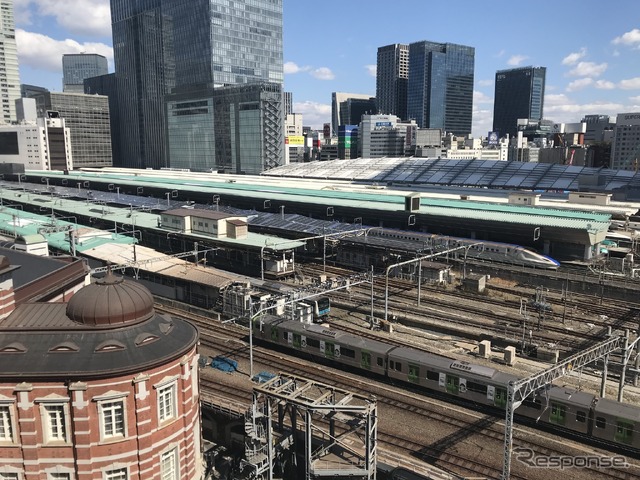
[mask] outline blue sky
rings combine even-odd
[[[427,0],[405,0],[398,2],[383,0],[322,1],[284,0],[284,40],[285,90],[293,92],[294,111],[303,114],[304,124],[317,128],[330,120],[331,93],[335,91],[375,95],[375,69],[377,48],[384,45],[425,40],[456,43],[476,47],[475,70],[473,134],[484,135],[491,129],[495,71],[529,65],[547,67],[547,86],[544,110],[546,118],[559,122],[577,122],[586,114],[616,114],[620,112],[640,111],[640,4],[635,0],[616,0],[608,4],[593,0],[563,0],[559,2],[532,2],[460,0],[446,3]],[[61,57],[62,53],[95,52],[107,56],[113,72],[109,8],[109,0],[14,0],[21,82],[43,86],[56,91],[61,91]]]

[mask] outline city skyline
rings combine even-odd
[[[640,53],[640,32],[632,15],[624,15],[625,8],[605,9],[594,0],[565,2],[562,9],[531,15],[501,0],[489,8],[470,1],[459,2],[454,15],[447,7],[416,0],[403,4],[401,10],[390,3],[372,0],[365,12],[360,3],[345,4],[330,0],[313,9],[303,2],[284,0],[284,89],[293,93],[294,112],[303,114],[304,124],[316,128],[331,121],[331,93],[336,91],[375,95],[375,66],[378,47],[394,43],[409,43],[423,40],[456,43],[474,47],[476,51],[473,117],[473,135],[485,135],[492,127],[495,71],[532,65],[547,67],[547,83],[544,109],[545,118],[560,122],[577,122],[586,114],[614,114],[640,110],[640,77],[635,69]],[[40,85],[55,91],[62,91],[62,53],[90,52],[106,56],[113,72],[109,0],[71,0],[64,12],[54,0],[15,0],[16,31],[22,83]],[[636,4],[626,0],[620,3],[633,9]]]

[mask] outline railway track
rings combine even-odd
[[[397,432],[395,421],[388,427],[381,421],[379,435],[383,445],[390,449],[402,448],[415,458],[420,458],[458,475],[480,475],[495,479],[501,472],[501,455],[494,453],[502,451],[503,429],[499,417],[482,422],[475,412],[460,414],[439,400],[408,392],[397,391],[392,386],[372,385],[371,379],[364,380],[349,374],[318,366],[315,361],[311,365],[297,358],[285,357],[280,353],[258,347],[254,351],[254,361],[271,369],[280,370],[310,378],[363,394],[375,394],[379,404],[380,416],[401,414],[411,416],[410,424],[415,424],[416,428],[409,428],[404,432]],[[189,314],[178,310],[160,307],[167,313],[187,318],[197,325],[201,331],[201,346],[221,354],[244,360],[248,357],[248,348],[244,340],[246,329],[233,325],[213,324],[208,317]],[[238,392],[236,387],[222,387],[219,382],[206,377],[202,382],[204,396],[213,391],[216,396],[226,398],[232,403],[248,406],[251,402],[250,391]],[[527,439],[531,434],[518,428],[515,434],[514,446],[533,450],[539,455],[567,455],[567,447],[562,440],[552,448],[541,444],[536,444]],[[450,435],[425,443],[415,437],[418,422],[426,422],[430,425],[436,424],[438,433],[446,428]],[[515,463],[512,478],[533,479],[548,479],[538,470],[531,470]],[[571,478],[632,478],[615,471],[606,473],[582,471],[578,477],[566,476],[567,480]],[[489,459],[479,459],[469,452],[477,448],[464,444],[471,441],[474,445],[481,444],[487,449],[492,442],[494,452]],[[459,440],[452,441],[460,434]],[[465,418],[468,414],[471,420]]]
[[[539,345],[548,345],[558,349],[563,357],[605,338],[609,326],[616,330],[633,329],[638,327],[638,313],[633,321],[626,320],[634,307],[627,305],[616,311],[606,309],[602,306],[572,302],[562,312],[563,322],[558,321],[559,313],[551,310],[542,314],[530,312],[526,321],[521,314],[521,298],[531,298],[535,291],[517,290],[489,285],[488,290],[511,298],[493,298],[487,295],[480,298],[477,294],[424,286],[421,292],[432,292],[424,298],[420,307],[416,306],[417,294],[414,283],[390,278],[387,283],[389,291],[388,307],[394,311],[399,310],[434,322],[466,328],[472,325],[487,333],[510,338],[520,344],[524,329],[531,330],[529,341]],[[355,300],[355,307],[362,312],[371,307],[371,294],[369,286],[354,286],[349,295],[339,292],[332,293],[332,298],[341,300],[344,305]],[[344,276],[354,272],[339,267],[305,266],[306,275],[319,275],[322,267],[322,273],[327,275]],[[379,292],[385,288],[383,283],[379,278],[373,287]],[[380,310],[382,300],[379,293],[373,305]],[[576,308],[580,314],[571,313]]]

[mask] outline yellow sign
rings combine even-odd
[[[285,143],[289,145],[298,145],[303,146],[304,144],[304,136],[289,136],[285,138]]]

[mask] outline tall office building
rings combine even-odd
[[[471,133],[473,100],[474,68],[475,48],[449,43],[438,43],[426,41],[422,41],[409,44],[409,74],[407,92],[407,117],[414,120],[420,128],[440,128],[449,133],[464,135]]]
[[[129,0],[111,0],[111,10],[115,69],[117,85],[120,126],[119,130],[120,144],[120,157],[115,163],[120,166],[139,168],[159,168],[168,166],[168,158],[166,146],[166,127],[165,96],[175,84],[175,61],[173,49],[173,26],[171,18],[162,13],[162,0],[149,0],[142,2],[133,2]]]
[[[217,169],[230,173],[259,174],[263,171],[283,165],[284,161],[284,124],[282,84],[260,82],[251,84],[221,87],[214,90],[214,126]]]
[[[65,125],[69,129],[74,168],[89,167],[105,167],[112,166],[112,154],[108,97],[101,95],[88,95],[80,93],[45,92],[34,96],[39,117],[45,117],[48,111],[54,111],[65,121]]]
[[[378,48],[377,57],[376,90],[376,99],[379,113],[395,115],[402,119],[407,119],[407,88],[409,69],[409,46],[405,44],[394,44]]]
[[[16,121],[16,112],[15,101],[21,97],[19,71],[16,41],[15,38],[15,26],[13,10],[13,0],[0,0],[0,64],[2,64],[0,71],[0,92],[2,95],[1,109],[2,107],[0,122],[8,123]]]
[[[331,127],[333,136],[337,136],[340,125],[356,125],[360,123],[362,114],[367,114],[372,115],[377,113],[376,102],[374,98],[364,94],[355,94],[339,92],[332,92],[332,120]]]
[[[120,112],[122,166],[155,167],[168,166],[171,160],[167,154],[165,97],[175,87],[192,87],[197,97],[203,86],[217,86],[266,82],[283,84],[282,0],[246,0],[231,2],[224,0],[148,0],[137,2],[126,0],[111,0],[112,24],[115,65],[119,96]],[[189,90],[181,89],[183,94]]]
[[[633,112],[629,113],[619,113],[616,118],[611,154],[611,168],[619,170],[632,170],[636,172],[640,170],[640,112]]]
[[[174,26],[176,77],[176,86],[206,83],[212,83],[217,86],[260,82],[283,83],[283,23],[282,0],[243,0],[232,2],[225,0],[162,0],[162,12],[171,18]]]
[[[501,136],[509,135],[514,137],[517,133],[517,119],[527,119],[537,122],[543,119],[543,108],[545,88],[546,67],[533,67],[526,67],[497,71],[495,77],[495,85],[493,130]]]
[[[79,54],[63,54],[62,60],[63,72],[63,92],[74,93],[84,93],[84,80],[93,77],[108,74],[108,65],[106,57],[98,54],[93,54],[81,53]]]

